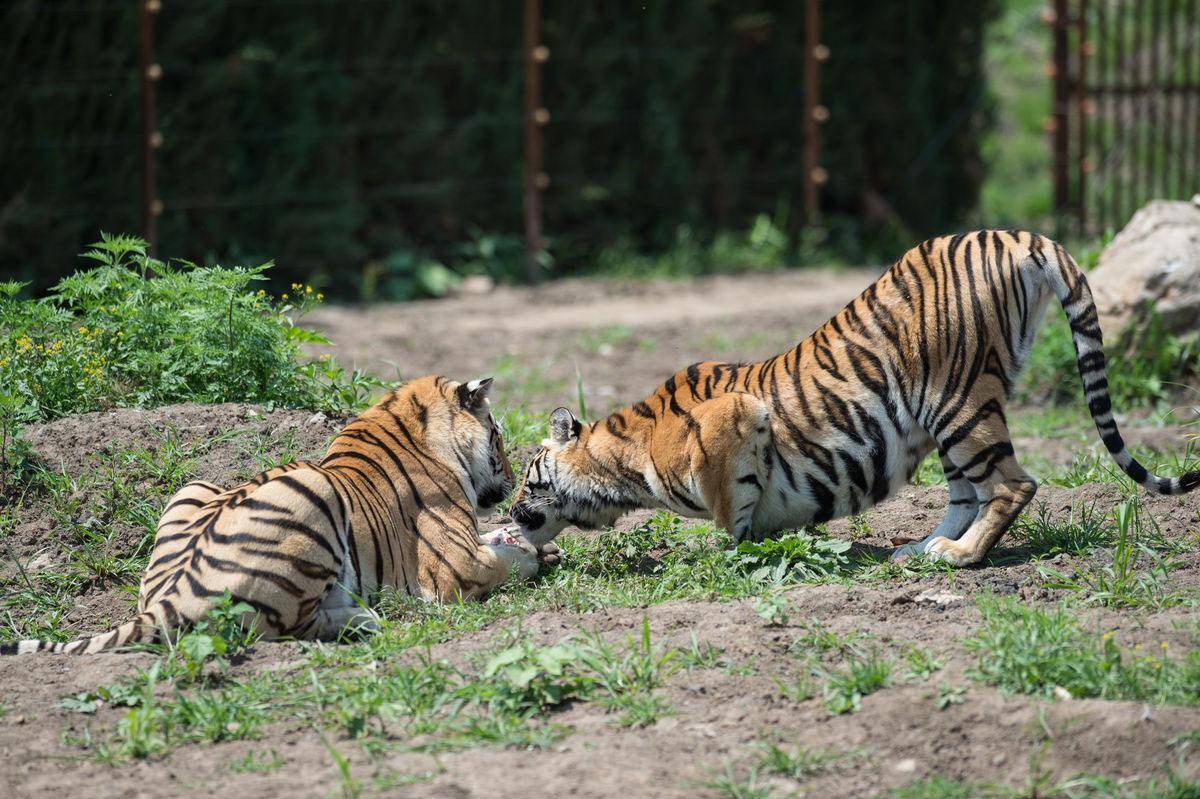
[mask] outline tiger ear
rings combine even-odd
[[[559,407],[552,412],[550,418],[550,430],[552,440],[560,444],[565,444],[579,436],[581,424],[574,416],[570,410],[564,407]]]
[[[459,385],[456,392],[463,410],[473,411],[477,410],[483,406],[493,381],[493,377],[489,377],[470,381]]]

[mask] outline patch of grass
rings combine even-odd
[[[1034,514],[1022,514],[1013,526],[1013,532],[1024,539],[1025,544],[1040,556],[1052,556],[1060,553],[1083,554],[1113,544],[1114,532],[1104,518],[1097,512],[1094,504],[1073,508],[1068,519],[1060,521],[1054,520],[1046,504],[1040,501]]]
[[[774,743],[764,743],[760,745],[762,750],[756,764],[756,768],[767,773],[802,781],[825,771],[839,756],[828,752],[808,750],[804,748],[785,749]]]
[[[914,645],[909,645],[902,656],[905,666],[905,678],[914,681],[922,681],[926,680],[943,667],[943,663],[932,654]]]
[[[630,638],[624,647],[613,646],[594,633],[574,636],[548,646],[534,646],[518,627],[509,632],[506,642],[485,657],[477,670],[462,670],[426,654],[405,655],[417,645],[417,637],[392,634],[392,629],[356,646],[311,645],[308,668],[279,673],[258,673],[239,681],[204,677],[202,669],[248,644],[237,621],[244,609],[234,605],[220,609],[134,679],[64,700],[64,707],[91,714],[102,703],[129,707],[114,733],[95,748],[108,760],[148,757],[191,741],[218,741],[257,737],[265,724],[284,719],[299,720],[358,739],[388,741],[403,739],[410,750],[434,752],[481,745],[544,747],[561,738],[567,731],[549,722],[555,709],[571,702],[596,702],[613,714],[615,723],[631,727],[651,724],[671,710],[656,690],[680,665],[678,651],[654,646],[647,621],[638,638]],[[221,643],[193,652],[185,645],[190,636],[206,636]]]
[[[1038,569],[1047,587],[1071,591],[1080,603],[1119,607],[1162,607],[1180,602],[1182,597],[1167,587],[1169,572],[1174,566],[1172,553],[1162,554],[1146,544],[1145,524],[1139,499],[1135,497],[1120,503],[1115,512],[1116,532],[1111,562],[1099,566],[1091,565],[1076,567],[1070,575],[1044,564],[1039,564]]]
[[[965,641],[965,646],[978,656],[969,676],[1011,692],[1052,696],[1056,688],[1063,688],[1075,697],[1093,697],[1191,705],[1200,703],[1200,650],[1193,649],[1179,660],[1169,657],[1166,650],[1149,654],[1121,650],[1110,632],[1098,637],[1081,630],[1075,617],[1062,605],[1046,610],[1023,605],[1013,599],[980,598],[979,605],[984,622],[976,634]]]
[[[944,710],[948,708],[952,705],[962,704],[965,700],[966,686],[954,686],[944,683],[938,686],[938,692],[935,701],[936,705],[939,710]]]
[[[245,756],[230,763],[229,769],[237,773],[268,773],[279,769],[284,765],[284,761],[274,748],[268,750],[248,752]]]
[[[736,775],[731,767],[726,766],[725,772],[706,782],[703,786],[710,790],[714,796],[724,799],[776,799],[779,795],[774,788],[760,781],[758,773],[755,769],[751,769],[743,776]]]
[[[145,242],[133,237],[105,236],[82,255],[96,265],[62,280],[43,300],[18,300],[21,284],[0,282],[0,360],[0,386],[15,397],[19,421],[41,420],[115,406],[153,406],[176,402],[255,402],[347,413],[365,404],[380,382],[356,371],[348,373],[328,358],[302,363],[301,345],[327,341],[293,322],[322,298],[308,286],[297,285],[277,299],[253,287],[270,267],[202,267],[158,261],[147,256]]]
[[[852,650],[863,634],[854,631],[844,635],[829,630],[815,618],[803,623],[804,632],[792,640],[788,648],[790,652],[808,657],[814,653],[847,652]]]
[[[828,673],[823,689],[823,695],[826,708],[831,714],[838,715],[858,710],[863,697],[888,685],[891,679],[892,663],[876,649],[864,654],[855,653],[848,657],[845,668]]]

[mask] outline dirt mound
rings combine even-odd
[[[117,561],[147,552],[157,518],[169,495],[187,480],[198,479],[232,485],[277,462],[321,455],[344,421],[308,411],[273,409],[241,404],[204,405],[184,404],[150,410],[122,409],[87,414],[30,426],[25,434],[34,447],[34,461],[44,473],[18,501],[15,527],[3,540],[5,547],[1,576],[12,578],[19,568],[31,573],[55,569],[80,558]],[[107,579],[100,564],[89,562],[88,577],[77,589],[64,621],[86,632],[104,628],[126,616],[133,598],[118,586],[120,579]]]

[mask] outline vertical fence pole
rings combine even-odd
[[[819,0],[805,0],[805,26],[803,126],[804,136],[802,156],[804,174],[803,193],[803,203],[806,220],[810,222],[819,214],[819,188],[827,179],[827,172],[819,165],[820,151],[820,126],[828,117],[828,109],[820,103],[820,64],[829,57],[828,48],[820,42],[820,17]]]
[[[1108,93],[1111,38],[1106,11],[1107,0],[1100,0],[1096,7],[1097,17],[1096,21],[1097,37],[1095,77],[1094,90],[1092,95],[1096,114],[1096,142],[1094,167],[1100,171],[1099,184],[1096,194],[1097,228],[1101,232],[1107,229],[1109,214],[1108,192],[1111,176],[1106,166],[1108,152],[1112,146],[1109,113],[1112,97]]]
[[[1078,229],[1080,233],[1087,233],[1087,200],[1086,196],[1087,174],[1092,169],[1087,150],[1089,123],[1089,102],[1087,94],[1087,64],[1091,46],[1087,36],[1087,21],[1088,5],[1087,0],[1079,0],[1075,21],[1077,30],[1077,68],[1074,87],[1075,92],[1077,124],[1077,162],[1078,163],[1076,209]]]
[[[1068,0],[1054,0],[1053,20],[1053,87],[1052,132],[1054,208],[1056,213],[1056,227],[1062,228],[1061,215],[1070,211],[1069,182],[1069,134],[1068,130],[1069,114],[1068,57]]]
[[[1129,95],[1121,90],[1130,82],[1126,59],[1126,6],[1119,4],[1112,11],[1116,20],[1116,55],[1114,75],[1112,79],[1112,119],[1114,123],[1115,141],[1113,146],[1121,154],[1122,160],[1128,157],[1129,142],[1133,140],[1132,136],[1126,137],[1128,127],[1126,123]],[[1112,222],[1115,227],[1121,227],[1126,219],[1124,199],[1124,171],[1119,161],[1112,170]]]
[[[151,255],[157,252],[157,217],[162,211],[162,205],[156,194],[155,151],[161,143],[161,136],[155,129],[155,86],[162,73],[161,66],[155,62],[153,17],[161,10],[161,0],[139,0],[139,54],[141,109],[142,118],[140,143],[142,167],[142,234]]]
[[[543,170],[541,127],[549,121],[549,115],[541,105],[541,66],[548,59],[549,51],[540,44],[540,0],[524,0],[524,87],[523,110],[524,168],[524,211],[527,279],[536,283],[540,277],[538,257],[542,249],[542,191],[548,186],[549,180]]]

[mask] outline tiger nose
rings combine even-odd
[[[544,516],[540,513],[531,510],[523,503],[517,503],[512,506],[510,511],[513,521],[527,529],[535,529],[541,526],[544,521]]]

